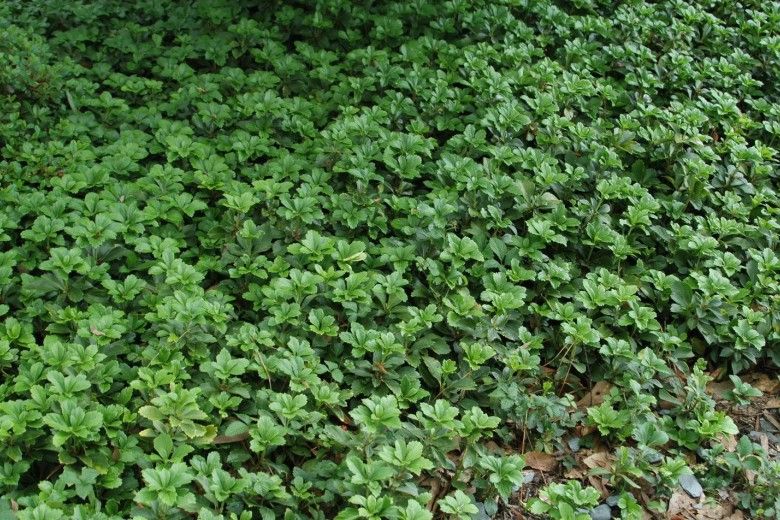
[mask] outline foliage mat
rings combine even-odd
[[[754,0],[462,0],[346,1],[2,0],[0,12],[0,517],[24,520],[95,519],[313,519],[628,518],[780,517],[780,465],[776,456],[777,368],[780,363],[779,147],[780,123],[780,3]]]

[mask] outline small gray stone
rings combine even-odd
[[[759,422],[760,428],[763,432],[768,434],[776,432],[778,432],[777,428],[771,423],[765,419],[761,418]]]
[[[780,437],[772,433],[768,432],[751,431],[748,435],[750,439],[754,442],[759,443],[762,441],[762,437],[765,435],[770,444],[780,444]]]
[[[750,431],[748,434],[749,439],[754,442],[759,444],[762,442],[762,438],[764,437],[771,442],[774,436],[770,433],[761,432],[757,431]]]
[[[528,484],[532,482],[536,479],[536,472],[533,470],[524,470],[523,473],[523,482],[524,484]]]
[[[685,492],[693,498],[699,498],[703,493],[703,488],[694,475],[690,474],[684,474],[679,477],[679,483]]]
[[[619,498],[617,495],[610,495],[606,500],[607,505],[611,507],[615,507],[617,505]]]
[[[610,507],[606,504],[601,504],[595,508],[590,511],[591,520],[610,520],[612,517],[612,512]]]
[[[568,439],[567,443],[572,452],[578,452],[580,449],[580,437],[575,436]]]

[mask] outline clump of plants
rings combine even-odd
[[[0,4],[0,450],[0,512],[22,520],[161,518],[232,519],[479,519],[515,509],[556,518],[583,518],[606,497],[583,480],[553,481],[527,501],[524,452],[571,453],[567,440],[608,447],[610,463],[599,471],[625,519],[660,512],[681,476],[695,470],[709,489],[733,486],[745,511],[777,518],[777,464],[748,439],[726,455],[716,445],[739,430],[705,391],[714,371],[736,377],[735,396],[747,402],[753,395],[738,374],[780,365],[780,201],[778,194],[780,115],[780,9],[766,2],[542,0],[245,2],[235,0],[50,2],[9,0]],[[608,389],[598,402],[581,402],[598,381]]]

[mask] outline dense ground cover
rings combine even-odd
[[[780,464],[771,458],[766,436],[745,436],[706,390],[711,378],[732,381],[723,395],[737,408],[761,392],[736,376],[776,370],[780,360],[778,137],[780,133],[780,3],[759,1],[434,1],[360,2],[130,1],[63,2],[0,1],[0,513],[25,520],[128,518],[353,518],[417,520],[535,514],[577,520],[608,498],[613,516],[631,519],[662,515],[682,482],[757,517],[780,517]]]

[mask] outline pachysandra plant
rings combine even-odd
[[[659,514],[684,473],[694,472],[708,492],[729,487],[748,516],[780,518],[780,470],[706,392],[714,373],[734,386],[725,397],[741,407],[760,394],[738,375],[780,366],[780,287],[778,165],[780,58],[778,5],[768,2],[546,0],[359,2],[328,0],[264,3],[235,0],[50,2],[8,0],[0,4],[0,402],[0,514],[21,520],[187,518],[207,520],[484,518],[517,511],[565,519],[585,518],[607,497],[583,481],[555,479],[521,490],[530,477],[523,452],[547,452],[569,467],[580,449],[606,446],[609,463],[594,472],[616,499],[611,512],[626,519]],[[740,439],[732,453],[718,447],[725,434]],[[589,402],[597,382],[605,394]]]

